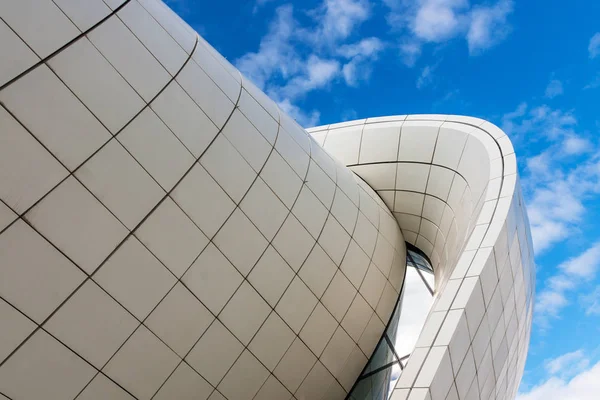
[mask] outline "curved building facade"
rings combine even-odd
[[[516,395],[525,364],[531,328],[535,271],[529,225],[518,179],[515,153],[508,137],[492,123],[470,117],[435,115],[411,115],[374,118],[315,128],[309,130],[317,142],[364,180],[378,193],[395,217],[406,241],[420,249],[431,261],[435,276],[435,299],[410,358],[395,387],[392,399],[486,399],[513,399]]]
[[[159,0],[22,0],[0,4],[0,138],[0,399],[208,399],[212,400],[343,399],[513,399],[523,371],[531,325],[534,270],[528,223],[518,181],[514,151],[507,136],[489,122],[467,117],[422,115],[375,118],[304,130]]]

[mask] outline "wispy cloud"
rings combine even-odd
[[[566,136],[563,140],[554,144],[540,154],[527,158],[523,183],[526,189],[527,206],[535,252],[540,255],[561,240],[565,240],[579,231],[578,226],[583,219],[586,212],[584,202],[599,192],[600,166],[595,150],[595,145],[587,139],[576,136]]]
[[[596,400],[600,391],[600,361],[587,369],[589,363],[580,351],[572,353],[569,353],[556,359],[559,360],[555,365],[561,364],[561,368],[555,372],[551,372],[550,377],[545,381],[526,392],[518,393],[517,400],[538,400],[559,399],[582,400]]]
[[[419,76],[416,83],[416,87],[419,89],[422,89],[432,84],[433,80],[433,73],[436,67],[435,65],[433,66],[429,66],[429,65],[424,67]]]
[[[578,225],[582,220],[586,211],[584,201],[598,192],[599,172],[596,144],[588,137],[577,130],[578,121],[573,111],[557,109],[545,105],[530,107],[525,103],[521,103],[514,111],[505,114],[502,118],[501,126],[511,137],[514,143],[523,148],[542,147],[542,151],[526,158],[523,179],[534,247],[538,255],[551,248],[555,243],[568,238],[578,231]],[[553,299],[549,297],[545,300],[549,302]]]
[[[296,74],[301,70],[303,61],[291,42],[297,28],[297,23],[293,16],[293,7],[289,5],[279,7],[276,11],[276,17],[270,24],[268,32],[261,40],[258,51],[246,53],[236,61],[237,67],[259,87],[265,89],[268,81],[276,77],[286,79]]]
[[[322,88],[328,85],[340,72],[340,65],[338,61],[329,59],[322,59],[313,54],[308,58],[301,74],[295,76],[282,86],[277,89],[278,95],[288,99],[296,99],[313,90]]]
[[[600,55],[600,32],[598,32],[593,35],[590,40],[588,46],[589,57],[593,59]]]
[[[337,52],[340,56],[346,59],[345,63],[342,68],[343,76],[347,85],[354,87],[358,86],[360,82],[368,80],[372,72],[372,68],[373,62],[377,60],[379,53],[385,48],[385,44],[379,39],[375,37],[370,37],[361,40],[356,43],[342,45]]]
[[[571,190],[571,186],[565,181],[558,178],[556,182],[552,183],[542,184],[534,190],[528,203],[528,214],[530,222],[535,251],[539,255],[550,248],[556,243],[569,237],[576,230],[576,226],[581,220],[585,210],[580,200],[575,193]],[[545,165],[537,168],[543,168],[547,170],[546,174],[550,177],[552,173],[549,167]],[[544,162],[542,157],[541,159],[533,158],[537,162]]]
[[[302,24],[294,15],[294,8],[288,4],[277,8],[274,19],[270,24],[267,34],[262,37],[257,51],[246,53],[235,62],[239,69],[303,125],[308,126],[318,123],[320,115],[318,111],[303,112],[298,104],[307,94],[315,90],[326,89],[336,82],[343,82],[349,86],[357,86],[370,77],[373,63],[386,45],[379,39],[372,36],[353,43],[350,38],[360,25],[371,16],[371,4],[366,0],[325,0],[318,7],[307,12],[309,23],[304,19]]]
[[[531,148],[543,149],[526,158],[522,182],[524,187],[535,252],[538,257],[558,243],[563,243],[580,232],[587,212],[586,203],[600,192],[600,159],[594,137],[578,130],[578,121],[573,110],[565,110],[542,105],[532,107],[522,102],[517,108],[503,116],[501,125],[515,143],[525,151]],[[561,317],[565,309],[588,283],[596,278],[600,264],[600,242],[596,242],[580,253],[559,264],[553,273],[543,281],[536,297],[534,320],[541,332],[546,332],[553,320]],[[574,353],[548,362],[545,367],[553,376],[549,381],[525,394],[521,394],[518,400],[535,400],[545,398],[546,390],[551,387],[569,386],[564,374],[556,372],[569,362],[575,364],[579,353]],[[595,304],[593,299],[588,299],[588,309]]]
[[[422,2],[419,7],[417,7],[415,16],[411,23],[411,28],[413,32],[418,38],[428,42],[441,42],[449,39],[453,37],[461,30],[466,18],[465,12],[468,8],[468,2],[465,0],[430,0]]]
[[[597,286],[592,292],[580,295],[579,299],[582,304],[586,309],[586,315],[596,315],[596,316],[600,315],[600,286]]]
[[[252,13],[255,14],[262,8],[267,4],[277,0],[255,0],[255,2]]]
[[[562,152],[567,155],[578,155],[590,152],[593,150],[593,143],[588,139],[572,134],[565,137],[561,146]]]
[[[413,67],[416,63],[417,60],[420,56],[422,51],[421,48],[421,43],[415,40],[406,40],[398,46],[401,54],[402,59],[405,65],[409,67]]]
[[[560,95],[563,94],[563,85],[561,81],[556,79],[552,79],[554,80],[551,80],[546,88],[545,93],[545,97],[549,98],[551,99]]]
[[[392,30],[400,34],[400,50],[408,66],[413,65],[420,52],[423,45],[429,43],[439,43],[458,38],[462,38],[466,41],[471,55],[479,54],[504,40],[512,30],[508,18],[513,11],[513,0],[500,0],[490,5],[483,5],[471,6],[467,0],[420,0],[416,1],[396,0],[383,0],[388,8],[387,21]]]
[[[582,284],[595,278],[600,264],[600,242],[597,242],[578,256],[573,257],[562,263],[557,268],[557,273],[546,280],[544,289],[539,292],[535,307],[537,320],[543,326],[548,323],[549,318],[557,317],[562,309],[570,303],[566,296],[570,292],[574,292]]]
[[[282,111],[283,111],[296,120],[297,122],[306,127],[310,127],[315,126],[319,123],[320,117],[320,112],[317,110],[305,111],[299,107],[291,103],[289,99],[285,99],[278,102],[278,104]]]
[[[346,58],[351,59],[358,56],[366,57],[370,57],[375,56],[384,48],[384,43],[378,38],[374,37],[370,37],[361,40],[358,42],[350,44],[344,44],[338,49],[337,53]]]
[[[574,129],[577,124],[577,120],[571,111],[566,111],[559,109],[554,109],[546,105],[543,105],[531,108],[525,103],[521,103],[514,111],[505,114],[502,118],[502,129],[508,134],[513,136],[513,140],[531,139],[534,134],[547,139],[554,140],[574,133]]]
[[[600,73],[599,73],[586,85],[584,87],[585,90],[590,89],[594,89],[600,87]]]
[[[552,375],[564,377],[571,376],[571,377],[586,370],[589,365],[589,359],[585,358],[584,350],[580,349],[575,351],[567,353],[553,359],[547,360],[545,361],[544,366],[547,372]]]
[[[358,114],[357,114],[356,110],[352,109],[347,109],[341,113],[340,120],[340,122],[354,120],[358,118]]]
[[[356,27],[368,19],[371,14],[371,6],[368,0],[324,0],[323,4],[317,9],[311,12],[318,22],[317,29],[311,32],[314,41],[316,45],[321,45],[325,44],[334,45],[349,37]]]
[[[467,36],[469,50],[471,54],[476,54],[493,46],[504,40],[511,31],[512,27],[508,23],[508,17],[513,11],[513,4],[512,0],[501,0],[492,6],[484,6],[476,7],[471,11],[469,30]]]

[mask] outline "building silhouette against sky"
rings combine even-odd
[[[476,118],[446,115],[396,115],[303,129],[229,63],[164,4],[156,0],[22,0],[0,4],[0,191],[0,399],[172,399],[249,400],[306,399],[481,400],[514,398],[523,372],[532,321],[534,277],[532,244],[512,146],[507,136],[493,124]]]

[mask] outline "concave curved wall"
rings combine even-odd
[[[382,197],[396,218],[407,241],[421,249],[430,257],[436,276],[436,299],[411,357],[396,386],[393,399],[511,399],[515,397],[524,368],[531,329],[535,272],[529,224],[518,180],[515,154],[509,138],[493,124],[476,118],[442,115],[411,115],[367,119],[309,129],[316,141],[361,177]]]
[[[290,399],[344,399],[383,332],[401,288],[405,267],[405,241],[390,211],[371,188],[323,150],[311,137],[159,0],[108,1],[22,0],[0,3],[0,45],[5,56],[0,59],[0,322],[0,398],[19,399]]]

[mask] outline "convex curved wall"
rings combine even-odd
[[[0,35],[4,56],[0,61],[0,201],[0,393],[10,399],[288,399],[343,398],[368,360],[383,331],[398,296],[405,270],[405,242],[391,213],[374,191],[316,144],[308,134],[238,72],[160,1],[69,1],[27,0],[0,4]]]
[[[511,399],[515,397],[524,368],[530,335],[535,281],[531,234],[518,180],[515,153],[508,137],[493,124],[476,118],[439,115],[410,115],[366,119],[310,129],[311,134],[332,154],[365,180],[384,200],[396,218],[406,240],[421,249],[431,259],[436,277],[436,299],[414,351],[396,386],[394,399]]]
[[[527,221],[516,177],[516,165],[509,139],[491,124],[471,118],[418,116],[360,121],[315,129],[312,137],[244,77],[160,0],[22,0],[0,3],[0,46],[7,57],[0,58],[0,397],[11,399],[342,399],[347,396],[382,335],[404,284],[407,239],[431,258],[436,275],[435,303],[393,395],[395,399],[511,398],[522,375],[531,319],[532,257]],[[464,141],[464,147],[444,144],[449,123]],[[334,140],[344,129],[360,154]],[[413,171],[412,165],[429,165],[427,178]],[[392,143],[398,145],[396,154],[382,154]],[[386,135],[369,135],[387,125]],[[405,189],[402,179],[419,187]]]

